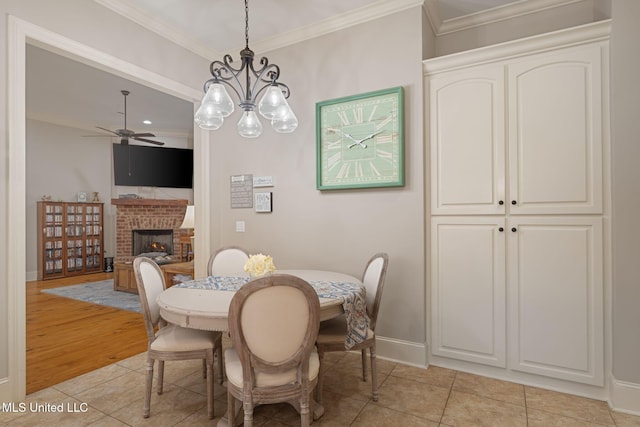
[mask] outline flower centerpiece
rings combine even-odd
[[[245,272],[249,273],[252,278],[262,277],[275,271],[275,266],[273,260],[271,256],[260,253],[259,254],[251,255],[245,264],[244,267]]]

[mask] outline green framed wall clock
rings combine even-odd
[[[388,89],[380,90],[316,103],[317,189],[322,190],[404,186],[404,178],[403,87],[396,87]]]

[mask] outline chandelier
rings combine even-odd
[[[216,130],[220,128],[224,122],[224,118],[229,116],[234,110],[234,104],[226,88],[230,88],[239,100],[238,105],[243,111],[242,116],[237,125],[238,132],[242,137],[253,138],[260,136],[262,132],[262,125],[255,111],[257,97],[264,92],[261,100],[256,106],[261,116],[270,121],[274,130],[281,133],[291,133],[298,127],[298,120],[286,100],[290,93],[288,86],[277,81],[280,74],[280,69],[276,64],[269,64],[267,57],[260,58],[260,68],[256,69],[253,62],[254,52],[249,48],[248,25],[248,0],[245,0],[245,48],[240,51],[240,68],[234,68],[231,64],[233,60],[230,54],[226,54],[222,61],[215,60],[210,65],[210,72],[213,77],[204,83],[204,94],[200,108],[196,111],[194,120],[201,129]]]

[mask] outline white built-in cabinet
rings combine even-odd
[[[424,61],[430,173],[430,247],[428,265],[430,269],[430,350],[432,355],[594,385],[604,385],[604,235],[605,201],[609,191],[605,165],[608,150],[608,24],[603,23]]]

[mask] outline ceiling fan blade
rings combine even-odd
[[[116,132],[112,131],[112,130],[97,126],[96,127],[96,128],[101,129],[103,130],[119,136],[120,135]]]
[[[134,137],[155,137],[155,135],[151,133],[135,133],[130,136]]]
[[[164,142],[156,141],[143,138],[139,138],[134,136],[132,138],[135,140],[149,143],[157,145],[164,145]]]

